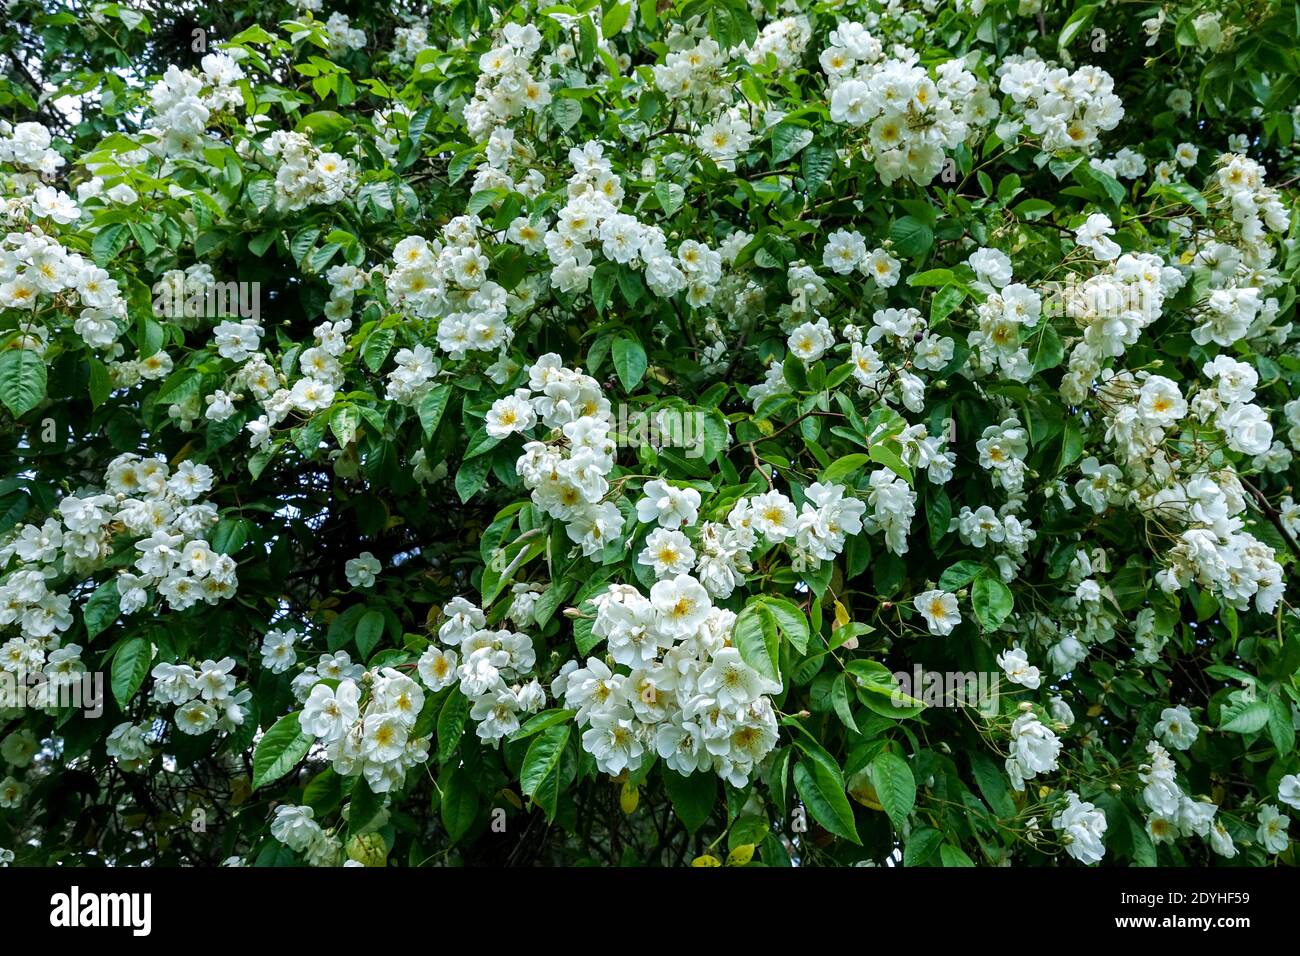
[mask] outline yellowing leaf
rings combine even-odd
[[[751,861],[754,854],[755,848],[753,844],[742,844],[731,850],[726,859],[726,866],[743,866],[747,864]]]
[[[849,796],[861,805],[873,810],[883,812],[883,807],[880,803],[876,792],[864,773],[859,780],[851,782],[848,792]]]
[[[639,803],[639,792],[637,788],[625,782],[622,787],[620,793],[620,805],[624,813],[628,815],[632,814],[636,809]]]
[[[837,599],[834,606],[835,607],[834,628],[837,630],[847,625],[852,621],[849,613],[843,603]]]
[[[694,859],[691,864],[692,867],[720,867],[722,864],[717,858],[711,855],[705,854]]]

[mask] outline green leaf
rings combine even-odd
[[[126,711],[128,705],[143,684],[152,661],[152,648],[149,642],[143,638],[133,638],[120,645],[113,657],[111,672],[111,688],[115,699],[122,710]]]
[[[835,149],[822,144],[814,143],[805,147],[802,153],[801,170],[808,196],[814,195],[828,180],[835,164]]]
[[[602,36],[608,40],[612,38],[622,30],[628,21],[631,11],[631,2],[620,2],[611,7],[602,17],[601,30]]]
[[[909,483],[909,485],[913,483],[913,475],[911,470],[903,461],[897,452],[892,449],[889,444],[879,443],[872,445],[868,452],[869,457],[874,461],[885,466]]]
[[[974,867],[975,863],[961,848],[945,843],[940,848],[940,857],[943,867]]]
[[[472,147],[454,155],[448,166],[448,182],[453,185],[459,181],[467,172],[481,151],[476,147]],[[557,100],[551,104],[552,112],[556,111],[558,103],[570,101]]]
[[[665,216],[671,217],[680,209],[685,200],[685,189],[678,183],[658,182],[653,188],[653,194],[659,202]]]
[[[1015,816],[1016,808],[1008,787],[1006,776],[989,757],[979,752],[972,752],[970,756],[972,771],[977,786],[986,803],[1000,818],[1009,818]]]
[[[952,518],[952,509],[951,502],[947,494],[941,487],[932,484],[927,487],[926,508],[928,535],[931,547],[935,547],[947,532]]]
[[[348,809],[348,833],[354,835],[365,832],[381,813],[384,807],[384,797],[373,792],[364,778],[358,778],[353,786]]]
[[[234,555],[241,549],[248,540],[249,530],[249,523],[242,518],[226,517],[221,520],[214,530],[211,539],[211,547],[215,552],[225,555]]]
[[[130,232],[125,223],[112,223],[101,228],[96,235],[91,244],[91,252],[97,264],[103,266],[120,254],[130,239]]]
[[[948,285],[938,291],[931,299],[930,320],[932,324],[939,322],[946,318],[960,306],[967,294],[966,290],[956,285]]]
[[[355,642],[362,660],[368,660],[374,649],[382,638],[385,624],[384,616],[379,610],[369,610],[359,619],[355,633]]]
[[[1279,757],[1285,758],[1295,749],[1296,733],[1291,713],[1291,708],[1281,694],[1273,693],[1268,696],[1269,712],[1268,728],[1270,736],[1276,748]]]
[[[931,858],[944,839],[943,833],[933,827],[922,827],[912,831],[907,840],[904,850],[904,866],[909,867],[923,866]]]
[[[831,700],[833,708],[844,725],[855,734],[860,733],[852,714],[852,708],[848,680],[845,674],[841,673],[834,678],[831,689]]]
[[[1028,349],[1028,355],[1035,374],[1058,366],[1064,358],[1064,349],[1060,337],[1054,328],[1049,324],[1044,323],[1043,327],[1032,336]]]
[[[995,631],[1007,618],[1013,609],[1013,599],[1012,592],[1000,579],[985,571],[981,573],[975,578],[971,591],[971,599],[974,613],[984,631]]]
[[[253,773],[252,788],[256,790],[280,779],[290,772],[306,755],[316,739],[302,731],[300,723],[300,712],[293,712],[282,717],[266,732],[256,746],[253,759]]]
[[[434,388],[421,397],[417,406],[417,411],[426,440],[432,438],[444,413],[451,391],[451,385],[444,384]]]
[[[367,337],[362,349],[362,357],[367,367],[374,372],[378,372],[384,362],[396,339],[396,329],[390,328],[375,328]]]
[[[111,393],[112,389],[110,374],[106,365],[97,359],[91,358],[88,362],[88,377],[89,381],[88,390],[92,403],[92,407],[97,408],[105,402]]]
[[[120,612],[120,598],[117,578],[112,579],[99,585],[83,607],[83,617],[88,639],[92,639],[105,630],[116,620]]]
[[[830,833],[861,845],[857,832],[852,808],[840,781],[820,762],[800,760],[793,768],[793,778],[796,789],[813,818]]]
[[[576,715],[576,711],[558,708],[545,710],[533,716],[517,730],[508,736],[510,741],[525,739],[559,723],[570,720]]]
[[[451,843],[456,843],[472,826],[478,814],[479,796],[469,773],[458,767],[440,782],[442,793],[440,811],[441,818]]]
[[[872,760],[868,768],[868,775],[880,803],[896,828],[901,829],[916,800],[916,785],[911,769],[906,760],[890,751],[883,751]]]
[[[453,688],[449,693],[441,708],[437,721],[438,761],[445,764],[454,752],[462,737],[469,713],[469,701],[458,689]]]
[[[901,257],[910,259],[920,255],[930,248],[934,240],[934,232],[926,223],[912,216],[906,216],[894,222],[889,234],[893,242],[893,249]]]
[[[559,788],[559,773],[562,756],[570,735],[571,723],[566,721],[549,727],[535,737],[529,747],[520,770],[519,778],[522,792],[543,810],[548,820],[554,819],[557,807]]]
[[[491,466],[491,456],[481,455],[464,461],[458,470],[455,479],[455,487],[462,503],[468,502],[484,485]]]
[[[582,104],[574,99],[562,98],[551,100],[551,118],[563,133],[567,133],[582,117]]]
[[[812,142],[813,134],[811,130],[793,123],[783,122],[777,124],[772,131],[772,161],[774,166],[779,166],[792,158]]]
[[[856,453],[841,457],[823,470],[819,479],[823,482],[843,482],[846,478],[861,472],[871,460],[870,456],[864,453]]]
[[[765,595],[762,599],[763,605],[772,613],[780,630],[800,654],[806,654],[810,638],[810,631],[807,617],[800,607],[787,599]]]
[[[1220,727],[1222,731],[1241,734],[1253,734],[1265,728],[1269,723],[1271,711],[1270,704],[1265,700],[1255,699],[1253,700],[1232,702],[1224,706],[1220,714]]]
[[[626,391],[632,392],[641,381],[648,367],[648,360],[644,349],[640,343],[634,339],[620,336],[612,342],[611,353],[616,372]]]
[[[734,626],[733,641],[743,660],[765,678],[780,682],[778,663],[779,640],[777,632],[777,620],[774,614],[760,599],[750,603],[740,613]]]
[[[25,348],[11,348],[0,353],[0,399],[16,419],[37,406],[45,397],[47,385],[47,373],[44,360],[33,351]]]
[[[707,821],[715,806],[718,780],[717,775],[710,771],[698,772],[687,776],[683,776],[665,767],[662,771],[662,779],[674,811],[690,833],[694,833]]]

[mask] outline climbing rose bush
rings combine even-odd
[[[1299,17],[1283,2],[1040,5],[1034,0],[821,3],[715,0],[406,3],[44,4],[18,1],[0,51],[13,65],[0,83],[0,416],[0,864],[303,865],[594,864],[719,865],[1267,865],[1295,863],[1289,818],[1300,809],[1300,632],[1296,611],[1300,362],[1295,316]]]

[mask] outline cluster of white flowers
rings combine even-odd
[[[1142,154],[1128,147],[1123,147],[1112,156],[1105,159],[1095,157],[1090,160],[1090,166],[1117,179],[1138,179],[1146,175],[1147,161]],[[1192,151],[1190,163],[1186,163],[1187,167],[1195,163],[1195,147],[1191,147]],[[1178,154],[1180,164],[1187,156],[1186,151]]]
[[[869,128],[860,150],[873,164],[883,184],[888,185],[905,176],[920,185],[928,185],[943,169],[946,152],[962,144],[973,129],[995,118],[998,106],[960,60],[949,60],[935,68],[935,78],[920,64],[917,52],[898,44],[887,57],[882,44],[859,22],[841,22],[829,37],[829,45],[819,59],[830,89],[830,115],[833,122]]]
[[[906,550],[905,536],[914,510],[915,496],[903,481],[901,489],[893,483],[893,474],[882,469],[871,476],[872,487],[866,502],[845,495],[846,487],[833,483],[814,483],[805,490],[805,500],[797,514],[793,501],[775,489],[737,501],[728,516],[728,523],[733,529],[760,533],[769,543],[791,542],[793,565],[798,570],[814,568],[823,561],[832,560],[842,552],[848,536],[867,531],[884,531],[892,549],[896,546],[901,530],[902,550]],[[742,539],[739,543],[744,546],[746,562],[754,541]],[[869,504],[875,511],[866,514]]]
[[[1168,594],[1195,582],[1238,610],[1245,610],[1252,601],[1260,613],[1272,614],[1285,591],[1285,579],[1273,549],[1242,529],[1241,515],[1246,509],[1244,494],[1234,472],[1226,470],[1215,475],[1205,475],[1163,488],[1149,500],[1158,515],[1187,525],[1162,558],[1166,566],[1156,574],[1156,584]]]
[[[986,427],[976,445],[980,466],[989,472],[994,484],[1012,495],[1022,490],[1025,476],[1025,459],[1029,449],[1029,433],[1015,416],[1003,420],[1000,424]]]
[[[547,353],[528,368],[529,386],[495,403],[486,415],[488,432],[498,436],[531,430],[538,423],[556,432],[554,442],[528,441],[515,465],[536,506],[554,519],[564,522],[568,534],[588,558],[598,554],[608,545],[619,540],[625,524],[625,515],[613,501],[605,500],[609,491],[607,476],[614,466],[615,445],[610,436],[609,404],[596,380],[578,370],[565,368],[557,354]],[[700,493],[687,489],[698,506]]]
[[[146,720],[137,723],[123,722],[115,726],[106,739],[105,748],[108,757],[113,758],[119,768],[127,772],[137,773],[143,771],[148,765],[153,755],[151,741],[154,736],[153,720]]]
[[[1025,788],[1025,781],[1043,773],[1048,773],[1056,769],[1062,744],[1056,734],[1031,710],[1025,710],[1015,718],[1010,730],[1010,753],[1005,762],[1005,770],[1015,790],[1022,792]],[[1002,666],[1012,672],[1023,665],[1023,653],[1010,668],[1011,660]],[[1034,671],[1034,687],[1038,676]],[[1007,656],[1015,656],[1009,651]]]
[[[266,156],[278,159],[279,163],[275,178],[276,202],[277,208],[288,211],[300,211],[311,205],[328,205],[337,203],[352,195],[356,187],[356,173],[352,162],[336,153],[320,151],[306,135],[294,131],[276,130],[261,144]]]
[[[1158,256],[1147,254],[1122,254],[1098,273],[1080,282],[1068,282],[1059,292],[1066,314],[1084,333],[1070,353],[1067,372],[1062,378],[1061,395],[1068,404],[1080,404],[1102,371],[1102,363],[1107,359],[1121,356],[1129,346],[1135,344],[1144,329],[1159,318],[1166,298],[1176,293],[1188,280],[1185,273],[1164,263]]]
[[[309,695],[320,680],[340,682],[344,680],[361,681],[365,674],[365,666],[352,662],[350,653],[341,650],[333,653],[321,654],[316,664],[308,665],[292,679],[291,686],[295,699],[300,703],[305,702]]]
[[[353,327],[350,318],[321,322],[314,330],[314,344],[303,349],[296,358],[302,375],[289,386],[287,375],[278,373],[259,349],[263,332],[257,320],[223,321],[214,328],[214,340],[219,355],[239,365],[229,376],[226,388],[208,396],[207,418],[220,421],[234,414],[233,403],[242,399],[246,389],[260,405],[263,412],[245,425],[253,449],[264,448],[271,440],[271,430],[295,411],[307,417],[331,406],[346,374],[340,358],[348,349],[346,334]]]
[[[1073,149],[1091,150],[1098,142],[1100,132],[1114,129],[1125,114],[1122,102],[1113,90],[1114,84],[1110,75],[1098,67],[1086,64],[1072,73],[1063,67],[1053,67],[1041,60],[1009,57],[998,66],[1001,91],[1011,97],[1018,109],[1017,116],[1005,119],[996,130],[1002,141],[1013,141],[1023,126],[1041,140],[1042,149],[1049,152]]]
[[[280,674],[289,670],[298,661],[295,646],[301,636],[295,628],[270,628],[265,634],[260,650],[262,657],[262,667],[273,674]]]
[[[658,580],[647,597],[630,585],[614,585],[590,601],[597,608],[591,634],[607,640],[610,659],[629,673],[616,672],[596,657],[566,663],[551,685],[551,693],[576,712],[576,721],[583,727],[582,744],[602,772],[613,774],[639,769],[651,754],[658,754],[669,768],[684,775],[711,770],[738,787],[746,784],[756,765],[777,743],[777,720],[768,696],[782,688],[747,665],[730,641],[736,618],[732,612],[714,607],[703,584],[687,574]]]
[[[177,706],[174,717],[178,730],[189,735],[202,735],[215,728],[226,733],[233,733],[249,716],[247,705],[253,695],[248,688],[236,690],[237,680],[233,672],[235,665],[234,658],[226,657],[219,661],[203,660],[197,667],[184,663],[160,663],[150,672],[154,682],[151,696],[154,701]]]
[[[1265,229],[1275,233],[1286,233],[1290,225],[1290,214],[1276,190],[1264,184],[1264,168],[1247,156],[1227,152],[1219,157],[1216,177],[1230,215],[1239,228],[1246,247],[1257,246],[1265,235]]]
[[[1021,283],[1011,282],[1012,268],[1009,257],[995,249],[981,248],[969,256],[967,261],[978,277],[976,286],[987,294],[975,309],[979,326],[968,334],[967,339],[971,352],[965,372],[971,375],[987,375],[997,369],[1003,378],[1026,383],[1035,372],[1028,350],[1043,313],[1043,302],[1040,293]]]
[[[904,479],[887,469],[882,468],[871,473],[867,503],[871,508],[871,512],[866,518],[864,527],[871,533],[880,532],[884,534],[887,549],[898,556],[908,552],[907,538],[916,509],[917,494]]]
[[[174,321],[183,328],[190,329],[197,327],[199,319],[206,317],[209,313],[209,301],[212,292],[217,286],[217,279],[210,265],[203,263],[195,263],[183,269],[166,270],[153,285],[155,311],[164,318]]]
[[[502,190],[501,196],[493,200],[493,208],[499,207],[504,200],[504,193],[516,192],[528,199],[536,198],[545,189],[546,177],[535,165],[536,149],[527,139],[517,136],[514,130],[506,126],[498,126],[491,131],[484,154],[486,161],[477,167],[472,188],[475,192]]]
[[[82,669],[79,645],[60,647],[58,635],[72,626],[71,597],[48,590],[47,582],[65,574],[88,575],[111,555],[113,536],[124,531],[135,538],[135,572],[122,571],[116,579],[121,614],[133,614],[149,602],[148,588],[156,588],[174,610],[185,609],[201,599],[212,605],[234,594],[237,584],[235,562],[228,556],[214,553],[203,535],[218,519],[215,506],[196,500],[212,486],[212,471],[206,466],[184,461],[172,475],[165,461],[124,454],[113,460],[106,473],[106,491],[82,490],[60,499],[57,516],[16,528],[0,548],[0,568],[17,556],[18,564],[0,583],[0,626],[16,624],[22,632],[0,647],[0,667],[15,672],[35,673],[44,668],[48,674],[71,678]]]
[[[776,19],[764,26],[758,35],[752,47],[741,46],[742,51],[750,64],[762,65],[767,63],[769,56],[773,58],[779,70],[789,70],[797,67],[812,36],[812,27],[808,17],[800,15]]]
[[[410,26],[397,27],[394,32],[393,49],[389,55],[392,61],[403,64],[411,64],[425,50],[433,48],[429,41],[427,26],[420,24],[414,24]]]
[[[345,53],[351,50],[363,49],[366,44],[366,35],[363,31],[351,27],[349,16],[337,11],[329,16],[325,23],[325,29],[331,52],[337,54]]]
[[[155,137],[145,142],[147,149],[163,157],[190,157],[199,154],[207,140],[206,131],[213,113],[232,110],[244,102],[237,84],[246,76],[232,55],[214,51],[201,59],[201,72],[189,72],[172,64],[150,91],[149,95],[152,117],[144,132]]]
[[[542,39],[540,31],[532,24],[507,23],[502,29],[499,44],[482,55],[479,60],[479,73],[473,97],[464,110],[466,126],[470,135],[478,140],[486,139],[492,130],[528,110],[538,115],[551,100],[551,90],[546,81],[535,77],[531,72],[533,59],[541,47]]]
[[[671,100],[710,95],[714,87],[709,81],[727,60],[715,39],[706,36],[701,38],[691,46],[682,45],[665,54],[664,63],[653,65],[652,70],[655,86]]]
[[[507,294],[502,287],[487,278],[488,260],[477,238],[482,225],[477,216],[461,216],[443,226],[441,241],[412,236],[401,241],[394,250],[395,264],[386,281],[390,301],[424,319],[438,319],[437,338],[440,349],[456,360],[464,358],[469,351],[496,351],[509,345],[514,333],[507,323],[508,313]]]
[[[1147,809],[1146,831],[1153,844],[1169,843],[1180,837],[1196,836],[1207,839],[1213,851],[1226,858],[1234,857],[1237,852],[1232,839],[1221,822],[1215,818],[1218,807],[1207,799],[1193,799],[1184,792],[1177,782],[1177,766],[1166,749],[1155,741],[1149,741],[1146,750],[1151,761],[1141,767],[1138,776],[1144,786],[1140,796]],[[1181,743],[1188,724],[1193,738],[1196,728],[1185,708],[1167,708],[1156,731]]]
[[[900,263],[883,247],[868,252],[865,241],[861,234],[855,231],[839,229],[831,233],[823,252],[823,264],[837,274],[844,275],[859,272],[873,279],[880,288],[890,288],[896,284],[900,276]]]
[[[735,171],[737,158],[749,149],[755,137],[752,127],[740,107],[730,107],[709,122],[702,125],[695,141],[700,150],[721,168],[730,171]]]
[[[333,686],[322,681],[311,686],[298,720],[304,733],[317,738],[336,772],[343,776],[362,776],[373,793],[383,794],[402,785],[409,770],[428,759],[429,738],[412,736],[426,696],[418,683],[390,666],[368,672],[346,660],[324,655],[313,679],[319,680],[335,672],[346,674]],[[293,681],[299,694],[313,680],[305,672]]]
[[[438,630],[439,643],[426,648],[418,663],[418,672],[427,687],[436,692],[455,684],[470,703],[470,716],[476,723],[476,735],[486,742],[496,743],[519,728],[523,717],[540,710],[546,703],[545,690],[536,679],[525,679],[535,669],[536,655],[532,639],[525,634],[504,629],[488,630],[486,617],[481,609],[463,597],[456,597],[442,608],[444,619]],[[512,604],[511,617],[517,621],[530,619],[535,599],[519,599],[520,590]]]
[[[6,120],[0,120],[0,162],[24,168],[38,175],[50,176],[55,174],[67,162],[52,146],[53,139],[50,132],[43,124],[36,122],[22,122],[13,124]]]
[[[1105,847],[1102,840],[1107,828],[1106,816],[1090,802],[1081,801],[1076,793],[1067,790],[1067,806],[1052,818],[1052,826],[1064,834],[1066,852],[1072,857],[1085,865],[1098,862],[1105,856]]]
[[[645,224],[632,215],[618,212],[625,191],[600,143],[590,142],[570,150],[569,159],[574,171],[568,182],[568,201],[560,210],[553,226],[545,222],[535,224],[522,217],[512,224],[507,237],[534,252],[545,250],[553,266],[549,280],[560,292],[573,293],[586,289],[595,270],[592,246],[598,248],[606,259],[632,268],[642,268],[646,284],[654,295],[667,298],[685,290],[688,303],[695,307],[704,307],[712,301],[722,277],[722,255],[700,242],[688,239],[680,244],[675,255],[668,251],[666,234],[656,225]]]
[[[1107,436],[1127,474],[1090,458],[1076,490],[1094,510],[1103,510],[1118,494],[1121,481],[1129,486],[1131,499],[1167,527],[1181,530],[1164,556],[1165,567],[1156,576],[1157,584],[1169,594],[1195,581],[1242,611],[1253,598],[1259,611],[1272,614],[1286,586],[1273,549],[1242,529],[1247,500],[1239,479],[1230,467],[1209,473],[1193,461],[1182,461],[1166,444],[1166,437],[1187,425],[1190,414],[1222,431],[1228,449],[1256,456],[1271,449],[1273,431],[1262,408],[1250,403],[1258,377],[1252,368],[1223,355],[1206,364],[1203,371],[1215,387],[1198,391],[1190,404],[1173,380],[1146,372],[1107,372],[1096,394],[1107,426]]]
[[[270,830],[272,837],[295,852],[302,853],[311,866],[331,866],[336,864],[342,849],[341,840],[331,832],[326,832],[314,818],[314,810],[310,807],[284,804],[277,807],[275,816],[271,823]]]
[[[50,187],[41,187],[31,196],[28,208],[33,224],[21,232],[10,232],[0,240],[0,308],[17,310],[25,317],[18,322],[18,336],[13,345],[43,354],[49,331],[35,319],[38,313],[53,318],[60,314],[43,311],[58,297],[58,309],[76,310],[77,317],[72,324],[73,331],[91,348],[115,357],[125,351],[117,341],[126,325],[127,307],[117,282],[103,269],[79,254],[69,250],[34,224],[36,220],[49,217],[67,197]],[[71,218],[76,219],[76,208],[73,204]]]

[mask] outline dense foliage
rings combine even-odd
[[[549,864],[1266,865],[1296,862],[1287,815],[1300,808],[1296,456],[1300,449],[1300,334],[1295,331],[1300,5],[1271,0],[1202,3],[591,0],[573,6],[469,0],[423,3],[14,2],[0,47],[0,172],[6,229],[0,249],[0,864]]]

